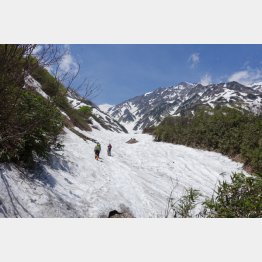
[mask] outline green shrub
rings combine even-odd
[[[229,183],[225,182],[220,182],[215,196],[210,199],[206,200],[203,204],[205,208],[204,212],[204,216],[210,217],[225,218],[251,218],[262,217],[262,177],[254,175],[252,176],[247,176],[243,174],[234,174],[231,178],[232,181]]]
[[[194,216],[193,212],[198,203],[199,198],[201,195],[199,191],[192,188],[189,188],[185,190],[185,193],[178,201],[174,202],[171,203],[171,208],[174,214],[174,217],[186,218],[190,218]]]
[[[81,114],[82,115],[87,118],[89,118],[91,116],[92,112],[92,108],[89,106],[81,106],[78,110]]]
[[[33,155],[35,154],[41,157],[47,157],[50,147],[54,142],[61,130],[63,125],[61,114],[53,105],[40,95],[32,91],[26,91],[24,90],[18,100],[15,109],[16,114],[11,117],[5,125],[6,130],[5,131],[6,136],[0,142],[0,162],[9,161],[23,163],[30,166],[33,162]]]
[[[262,176],[258,175],[245,175],[242,173],[236,173],[231,176],[231,181],[228,182],[224,181],[220,181],[212,197],[200,202],[199,197],[201,196],[200,192],[191,188],[186,189],[184,195],[177,200],[173,198],[170,198],[168,204],[168,215],[172,209],[175,218],[176,217],[188,218],[193,217],[220,218],[262,218]],[[197,205],[201,205],[201,211],[198,213],[193,213]]]
[[[41,85],[44,92],[51,97],[61,96],[62,94],[62,90],[65,94],[65,89],[63,90],[63,85],[44,68],[38,65],[34,70],[32,73],[33,78],[38,81]]]
[[[23,149],[19,151],[19,155],[21,160],[26,161],[32,160],[32,155],[34,151],[38,156],[47,158],[50,147],[54,142],[61,131],[63,126],[63,123],[61,114],[56,108],[56,107],[41,96],[32,92],[24,92],[23,98],[21,102],[20,117],[20,122],[28,132],[24,136],[24,145]],[[32,124],[33,122],[33,126],[27,127]]]

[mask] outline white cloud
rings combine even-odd
[[[62,59],[60,63],[60,69],[63,73],[72,72],[70,73],[74,74],[76,73],[78,69],[78,65],[76,61],[72,55],[70,51],[70,47],[67,45],[64,46],[66,52]]]
[[[200,54],[198,53],[194,53],[192,54],[191,54],[188,60],[188,61],[191,65],[190,64],[191,68],[194,68],[199,64],[200,60]]]
[[[212,78],[210,74],[206,74],[204,75],[203,75],[200,81],[200,83],[204,86],[206,86],[212,83]]]
[[[231,81],[235,81],[245,85],[251,85],[255,82],[259,82],[262,81],[262,71],[261,69],[257,69],[247,68],[246,70],[238,71],[232,74],[228,79],[229,83]]]
[[[62,59],[61,61],[60,68],[63,72],[69,72],[70,70],[75,71],[77,68],[77,64],[74,59],[72,55],[69,53],[70,54],[65,54]]]
[[[47,64],[43,66],[51,73],[56,74],[57,66],[58,66],[58,71],[57,73],[63,75],[67,73],[70,73],[70,75],[73,75],[77,73],[79,67],[75,59],[72,55],[70,49],[70,45],[63,45],[58,50],[57,56],[64,54],[58,64],[50,64],[50,66],[47,62]],[[41,52],[47,52],[46,55],[47,57],[49,54],[48,52],[50,51],[50,53],[52,57],[53,53],[49,50],[49,46],[47,44],[46,46],[46,50],[44,45],[37,45],[33,51],[33,55],[37,57],[41,57],[42,56]]]

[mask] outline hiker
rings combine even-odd
[[[101,146],[100,143],[97,143],[94,149],[95,155],[95,159],[98,160],[99,159],[99,155],[101,150]]]
[[[111,152],[112,146],[109,142],[107,153],[108,153],[108,156],[111,156]]]

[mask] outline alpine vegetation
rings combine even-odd
[[[170,197],[168,200],[168,205],[166,211],[166,217],[171,216],[178,218],[204,217],[205,218],[262,218],[262,177],[257,175],[255,176],[248,176],[241,173],[232,175],[230,182],[220,181],[212,196],[201,200],[201,193],[197,190],[190,188],[186,189],[184,193],[180,198],[176,199]]]
[[[55,144],[56,138],[61,131],[63,126],[62,115],[52,101],[46,99],[35,91],[27,87],[25,79],[36,66],[39,66],[37,61],[32,57],[32,53],[35,47],[34,45],[0,45],[0,93],[2,101],[0,107],[0,162],[13,162],[25,165],[31,165],[35,154],[40,157],[47,157],[50,146]]]

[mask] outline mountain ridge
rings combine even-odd
[[[203,85],[199,83],[194,83],[182,82],[176,85],[167,87],[161,87],[145,94],[128,99],[108,109],[106,113],[110,114],[115,119],[119,122],[124,125],[130,130],[140,130],[152,125],[157,125],[167,116],[172,115],[174,116],[188,114],[194,114],[195,110],[200,107],[209,108],[213,108],[218,105],[222,105],[230,107],[246,109],[256,114],[262,112],[262,85],[256,84],[249,86],[241,84],[235,81],[225,82],[215,84]]]

